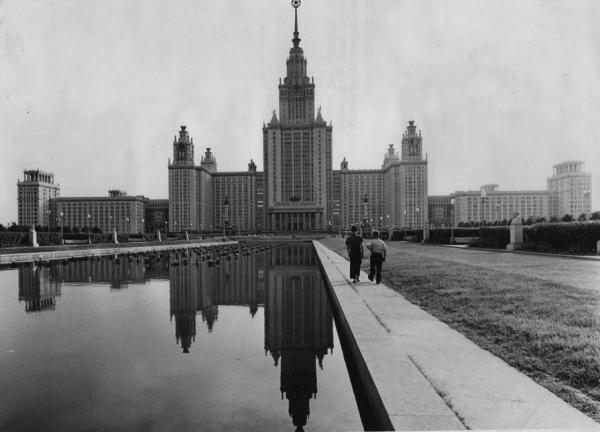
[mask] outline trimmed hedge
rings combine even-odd
[[[580,254],[596,252],[596,242],[600,240],[600,222],[595,221],[591,222],[581,222],[545,223],[533,225],[523,232],[527,235],[527,241],[524,245],[524,249],[545,252],[558,252]]]
[[[479,232],[479,237],[480,237],[478,246],[484,248],[505,249],[510,242],[510,226],[497,226],[495,227],[480,227]],[[525,234],[526,228],[524,228],[524,238]]]

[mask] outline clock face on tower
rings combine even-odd
[[[292,0],[291,3],[294,8],[298,8],[300,6],[301,2],[301,0]]]

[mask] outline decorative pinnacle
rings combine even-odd
[[[291,3],[294,8],[295,12],[295,26],[293,36],[294,34],[294,39],[292,39],[292,43],[293,42],[296,48],[299,44],[301,40],[299,37],[298,26],[297,14],[297,10],[301,3],[301,0],[291,0]]]

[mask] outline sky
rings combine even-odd
[[[0,197],[0,224],[17,220],[17,183],[26,168],[53,172],[64,196],[105,196],[110,188],[153,198],[168,198],[168,161],[172,154],[173,135],[185,124],[194,140],[196,164],[208,146],[213,150],[220,171],[245,171],[251,158],[262,171],[262,126],[278,106],[278,78],[285,76],[285,61],[292,45],[293,9],[288,0],[163,0],[0,0],[0,181],[6,186]],[[478,190],[483,184],[498,183],[501,190],[543,190],[555,164],[566,160],[585,160],[585,170],[592,173],[592,209],[600,210],[600,25],[600,4],[597,0],[557,1],[499,0],[303,0],[298,12],[300,39],[308,64],[308,75],[315,77],[315,106],[321,106],[324,119],[333,124],[333,169],[346,157],[350,169],[378,169],[389,144],[399,147],[408,121],[413,119],[423,135],[423,150],[429,161],[429,195],[447,194],[459,190]]]

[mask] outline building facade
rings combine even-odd
[[[402,139],[401,157],[396,154],[391,144],[381,169],[349,170],[347,160],[342,161],[340,170],[332,170],[332,126],[324,121],[320,107],[315,109],[315,80],[307,75],[307,61],[300,43],[296,8],[292,45],[286,63],[286,76],[279,81],[279,114],[274,110],[269,124],[262,124],[264,171],[258,172],[252,159],[246,172],[218,172],[215,157],[208,148],[199,167],[194,164],[194,145],[184,125],[173,143],[173,162],[169,161],[169,230],[180,231],[184,229],[218,231],[226,227],[243,232],[264,231],[288,232],[303,231],[342,231],[354,224],[367,228],[422,227],[428,219],[427,192],[427,160],[422,158],[422,137],[411,120]]]
[[[328,229],[332,214],[331,202],[332,198],[332,126],[326,124],[322,117],[320,107],[315,113],[315,88],[314,79],[307,76],[307,63],[303,50],[299,45],[300,41],[298,29],[297,8],[295,8],[295,27],[292,40],[293,44],[286,63],[287,75],[279,83],[279,120],[274,110],[271,120],[263,129],[263,151],[265,198],[265,221],[267,229],[277,231],[320,230]]]
[[[52,218],[50,226],[75,228],[80,229],[86,228],[91,229],[98,227],[103,232],[110,232],[114,230],[120,233],[139,233],[144,232],[144,212],[147,198],[140,196],[128,196],[125,191],[111,190],[107,197],[65,197],[51,199],[49,203],[51,214],[57,216]]]
[[[166,224],[168,220],[169,204],[169,199],[148,199],[145,206],[144,217],[144,226],[145,232],[156,232],[157,230],[166,228]]]
[[[18,216],[18,224],[32,226],[38,225],[43,226],[49,226],[51,223],[52,216],[49,204],[49,200],[60,196],[60,186],[54,183],[54,174],[49,172],[43,171],[39,170],[25,170],[23,180],[17,182]]]
[[[547,190],[517,191],[504,191],[498,190],[498,184],[484,185],[479,191],[461,191],[451,194],[450,198],[454,200],[455,226],[459,223],[469,223],[510,221],[517,212],[523,219],[534,218],[549,218],[549,205],[551,193]]]
[[[553,175],[547,179],[547,190],[552,193],[550,208],[550,216],[561,218],[565,215],[570,215],[577,219],[581,214],[590,215],[592,210],[591,201],[591,173],[584,171],[584,161],[564,161],[553,166]]]

